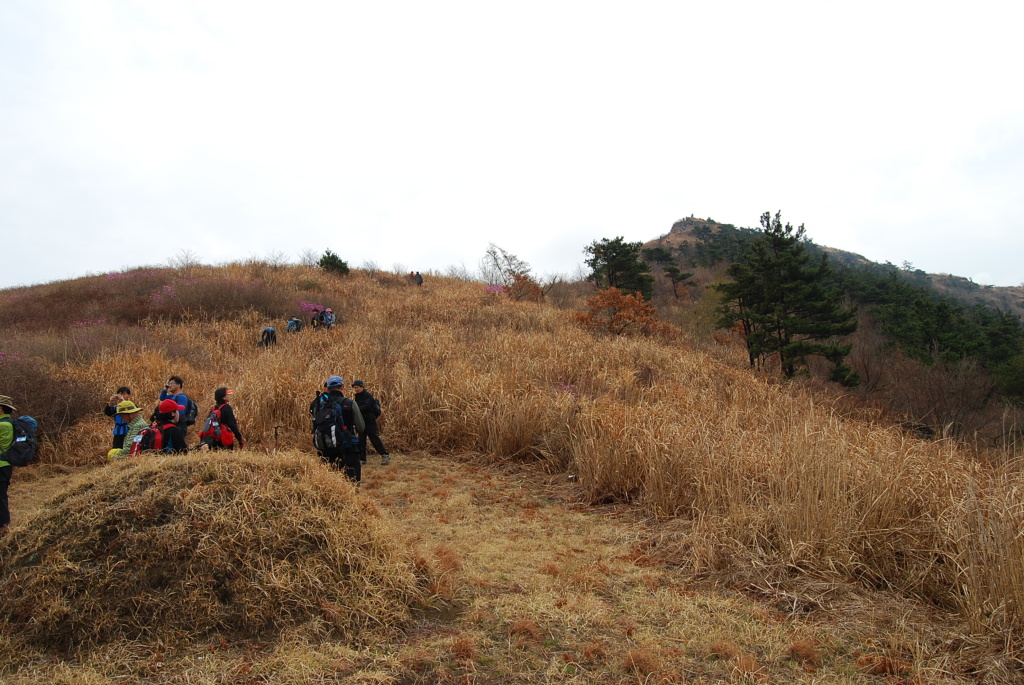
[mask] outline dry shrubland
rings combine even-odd
[[[779,387],[714,354],[688,346],[683,338],[609,335],[579,326],[565,308],[495,296],[480,284],[434,276],[419,288],[392,274],[359,272],[340,279],[308,267],[272,268],[254,263],[143,276],[91,277],[89,301],[113,303],[103,290],[138,281],[110,312],[81,305],[84,324],[58,329],[24,317],[3,334],[22,359],[44,359],[54,380],[94,390],[94,405],[50,436],[44,462],[66,465],[100,464],[109,441],[109,423],[94,412],[117,385],[129,385],[147,412],[169,374],[184,376],[186,393],[205,411],[217,386],[230,386],[248,449],[307,449],[307,404],[330,374],[363,379],[385,407],[381,425],[391,449],[470,453],[493,463],[518,461],[573,475],[590,503],[630,502],[654,518],[692,520],[686,534],[667,538],[660,553],[699,573],[711,569],[741,579],[752,564],[776,581],[795,573],[899,591],[962,614],[977,634],[1009,641],[1024,630],[1024,482],[1018,457],[997,468],[950,442],[913,440],[896,430],[847,418],[797,386]],[[340,323],[334,330],[284,334],[284,320],[304,302],[333,306]],[[0,311],[24,306],[43,312],[54,297],[77,298],[75,288],[47,286],[0,293]],[[56,398],[32,396],[27,387],[1,390],[25,398],[23,412],[39,412]],[[254,345],[264,325],[277,325],[279,345],[265,350]],[[140,467],[117,474],[120,483],[146,471]],[[580,298],[561,299],[562,305],[582,309]],[[634,659],[633,670],[646,671],[646,659]]]

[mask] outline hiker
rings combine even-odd
[[[322,314],[319,308],[313,308],[313,314],[310,320],[310,325],[314,330],[320,326],[322,322]]]
[[[256,345],[260,347],[266,347],[274,345],[277,343],[276,330],[274,327],[268,326],[262,330],[260,341]]]
[[[104,410],[105,415],[114,419],[113,437],[112,448],[119,449],[123,447],[125,440],[125,436],[128,430],[128,422],[122,414],[117,413],[116,409],[119,403],[131,399],[131,389],[126,386],[122,386],[117,389],[117,392],[108,399],[108,403]]]
[[[133,446],[141,437],[140,433],[149,426],[142,414],[142,410],[131,401],[126,399],[118,403],[115,408],[116,417],[121,419],[126,427],[126,434],[122,436],[122,446],[116,446],[107,453],[107,460],[122,459],[127,458],[130,454]]]
[[[150,427],[159,429],[162,435],[161,451],[170,453],[175,452],[186,453],[188,450],[186,442],[186,433],[180,424],[182,414],[187,407],[172,399],[165,399],[158,404],[153,423]]]
[[[16,410],[12,403],[12,399],[7,396],[0,395],[0,453],[5,452],[11,447],[14,439],[14,427],[12,421],[12,415]],[[8,490],[14,466],[5,461],[0,461],[0,534],[7,532],[10,522],[10,517],[8,497]]]
[[[361,480],[361,465],[357,434],[365,430],[365,424],[357,404],[343,395],[344,380],[337,375],[329,377],[324,385],[328,392],[319,394],[310,406],[310,412],[313,416],[313,438],[314,444],[323,461],[335,469],[342,468],[346,476],[358,485]]]
[[[199,434],[200,440],[198,451],[227,449],[234,450],[236,443],[239,449],[244,448],[244,441],[239,429],[233,409],[229,403],[234,391],[224,386],[216,390],[214,396],[214,406],[210,411],[203,429]]]
[[[296,333],[301,331],[304,325],[302,320],[297,316],[292,316],[287,323],[286,328],[286,332],[292,333]]]
[[[164,390],[161,391],[159,398],[161,402],[168,399],[172,400],[181,407],[174,422],[182,431],[183,435],[187,434],[188,426],[194,423],[195,415],[197,409],[194,402],[187,397],[183,392],[184,380],[178,376],[171,376],[166,383]]]
[[[390,461],[390,456],[378,434],[377,421],[382,412],[379,400],[373,397],[371,393],[365,389],[364,380],[355,380],[353,384],[354,399],[364,420],[365,428],[359,432],[359,450],[361,463],[366,463],[367,449],[367,439],[371,442],[375,450],[381,456],[381,465],[388,465]]]
[[[416,284],[419,286],[423,286],[423,280],[424,280],[421,274],[417,271],[414,276]]]
[[[336,319],[335,315],[330,307],[327,307],[322,314],[322,325],[326,328],[330,329],[335,325]]]

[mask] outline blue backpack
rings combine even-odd
[[[29,416],[20,416],[16,419],[5,418],[3,421],[11,423],[14,429],[14,437],[8,450],[0,454],[0,461],[5,461],[14,466],[26,466],[33,462],[36,456],[37,442],[36,432],[38,424],[36,420]]]
[[[314,445],[319,451],[330,450],[351,450],[356,448],[358,441],[354,427],[346,425],[344,414],[346,404],[351,416],[351,400],[346,397],[338,401],[322,401],[313,414]]]

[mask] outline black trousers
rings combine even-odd
[[[0,527],[7,526],[10,522],[10,518],[8,494],[8,488],[10,483],[13,467],[11,466],[0,468]]]
[[[367,452],[367,440],[369,439],[377,453],[382,456],[388,454],[378,433],[376,422],[366,423],[366,430],[359,435],[359,451],[361,459],[365,460]]]
[[[360,453],[357,448],[352,450],[327,450],[321,451],[321,459],[332,468],[344,471],[345,475],[351,480],[357,483],[361,481],[361,465]]]

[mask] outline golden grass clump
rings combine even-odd
[[[191,457],[156,458],[115,466],[98,473],[49,502],[46,511],[12,533],[2,548],[0,611],[8,623],[5,632],[36,647],[62,652],[122,640],[192,639],[209,634],[258,639],[300,625],[316,634],[354,640],[393,635],[409,618],[409,607],[425,595],[402,546],[363,507],[348,481],[309,458],[289,452],[272,456],[232,455],[204,461]]]

